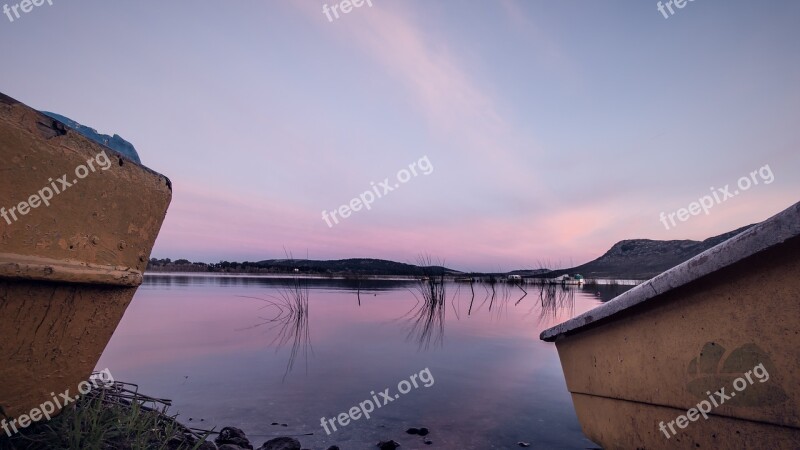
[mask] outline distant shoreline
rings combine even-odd
[[[573,277],[579,275],[588,280],[616,280],[621,281],[648,280],[733,237],[748,229],[749,225],[738,229],[700,241],[681,240],[659,241],[644,239],[622,240],[597,259],[575,267],[556,269],[542,267],[542,262],[537,269],[523,269],[504,272],[467,272],[444,267],[444,262],[430,256],[420,256],[415,263],[401,263],[395,261],[371,258],[354,258],[330,260],[295,259],[290,256],[284,259],[272,259],[257,261],[221,261],[217,263],[193,262],[186,259],[175,260],[150,258],[146,274],[165,273],[232,274],[281,277],[298,275],[311,276],[332,279],[375,279],[388,278],[411,279],[422,276],[444,276],[448,278],[479,278],[498,281],[513,275],[524,280],[539,279],[550,279],[566,275]]]
[[[186,271],[160,271],[154,272],[150,271],[146,271],[143,276],[186,276],[209,277],[227,277],[250,278],[284,279],[295,278],[327,280],[343,280],[347,281],[370,280],[409,281],[415,281],[420,278],[418,276],[390,275],[361,275],[357,277],[352,275],[330,275],[314,274],[292,273],[265,273],[231,272],[208,272]],[[445,275],[445,279],[454,278]]]
[[[175,271],[151,272],[144,272],[145,276],[163,277],[176,276],[189,276],[219,278],[225,277],[234,278],[290,279],[295,278],[318,280],[363,281],[403,281],[414,282],[419,280],[421,276],[407,275],[358,275],[360,276],[338,274],[327,275],[295,273],[256,273],[234,272],[217,272]],[[605,285],[615,284],[620,285],[638,285],[647,280],[640,280],[605,278],[587,279],[584,285],[590,285],[594,284]],[[496,282],[511,283],[517,283],[521,281],[510,281],[503,275],[484,274],[472,276],[476,283],[488,282],[489,276],[494,276]],[[445,275],[444,280],[450,282],[460,282],[469,283],[463,276]],[[538,284],[548,279],[531,277],[523,279],[521,284]],[[548,284],[562,284],[554,281]]]

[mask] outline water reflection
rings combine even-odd
[[[449,300],[451,312],[458,322],[462,319],[462,301],[466,306],[466,318],[484,313],[494,320],[498,320],[508,315],[511,308],[526,308],[529,303],[530,307],[525,316],[536,314],[538,325],[550,325],[575,316],[576,292],[593,295],[600,301],[608,301],[634,286],[619,284],[582,286],[559,284],[541,284],[537,285],[502,281],[492,279],[453,283],[446,282],[443,277],[424,277],[410,291],[416,301],[415,305],[398,320],[405,322],[408,328],[407,340],[415,342],[420,350],[443,346],[447,319],[448,283],[453,292]],[[528,295],[538,291],[538,300]]]
[[[566,294],[560,285],[540,293],[540,286],[474,279],[469,282],[420,283],[420,280],[330,279],[300,277],[300,295],[292,295],[294,278],[180,275],[172,277],[161,275],[147,277],[104,353],[98,367],[110,367],[117,378],[135,380],[150,394],[175,400],[176,410],[185,417],[204,418],[209,427],[237,426],[249,434],[266,436],[275,432],[272,422],[288,423],[291,433],[316,432],[301,439],[305,448],[325,448],[346,443],[348,448],[370,448],[378,441],[393,438],[408,448],[420,448],[404,431],[410,426],[425,425],[436,432],[436,444],[441,448],[481,449],[514,447],[519,440],[539,443],[542,448],[585,448],[594,446],[582,436],[554,347],[542,344],[537,337],[542,328],[589,310],[621,287],[568,286]],[[369,393],[369,389],[393,386],[403,374],[415,373],[427,366],[436,376],[436,386],[420,395],[408,395],[368,421],[356,421],[331,436],[319,432],[319,416],[338,414]]]
[[[426,276],[419,280],[415,288],[411,292],[416,300],[415,306],[405,315],[400,319],[409,322],[408,340],[414,340],[420,349],[428,349],[433,341],[434,345],[442,346],[444,338],[444,329],[446,309],[446,294],[444,274],[437,276]]]
[[[624,284],[612,282],[608,284],[587,284],[584,288],[585,291],[592,292],[599,301],[606,302],[614,298],[631,289],[636,285],[632,284]]]
[[[273,338],[269,345],[279,350],[291,342],[291,348],[283,380],[292,370],[299,354],[304,357],[306,373],[308,369],[308,357],[309,351],[313,352],[309,327],[309,287],[306,279],[294,278],[288,283],[281,285],[275,289],[277,295],[268,295],[269,298],[242,296],[241,297],[259,300],[267,303],[260,309],[272,311],[273,316],[259,317],[261,322],[250,327],[248,329],[266,327]]]
[[[494,312],[495,317],[500,317],[507,310],[513,299],[513,306],[518,306],[528,295],[528,291],[523,283],[515,282],[505,282],[490,278],[487,280],[469,281],[469,306],[467,312],[467,316],[472,316],[473,310],[477,313],[488,303],[487,312]],[[483,299],[476,306],[475,301],[475,283],[483,287]],[[460,305],[461,298],[460,295],[463,284],[457,284],[455,299],[456,297]]]
[[[575,294],[577,287],[560,284],[544,284],[539,286],[540,302],[541,307],[538,320],[540,324],[547,323],[565,315],[569,317],[574,316]]]
[[[340,291],[388,291],[411,287],[417,282],[412,279],[382,279],[353,277],[349,278],[313,277],[305,276],[299,277],[285,276],[206,274],[197,275],[191,274],[156,274],[145,274],[143,288],[156,288],[160,290],[171,287],[201,286],[232,287],[257,287],[272,288],[285,286],[296,278],[302,279],[309,289],[326,289]]]
[[[268,293],[263,296],[241,296],[266,303],[259,309],[265,311],[259,318],[259,323],[240,329],[265,328],[271,337],[269,344],[278,351],[289,346],[289,354],[283,379],[293,370],[298,358],[302,356],[307,371],[309,354],[313,355],[309,322],[309,293],[311,289],[319,289],[351,292],[356,298],[352,305],[358,309],[362,306],[365,297],[376,296],[382,292],[405,290],[416,300],[414,306],[397,319],[406,326],[406,342],[414,342],[419,350],[443,347],[449,306],[456,321],[482,314],[493,320],[499,320],[508,315],[512,308],[526,308],[524,316],[535,315],[539,326],[556,323],[574,316],[576,292],[581,291],[605,302],[633,287],[625,284],[594,284],[582,286],[555,284],[527,284],[516,281],[505,281],[493,277],[460,279],[455,283],[445,279],[442,273],[429,273],[419,279],[378,279],[355,276],[343,279],[320,277],[218,276],[198,275],[147,275],[146,286],[156,286],[160,289],[193,285],[235,286],[263,288]]]

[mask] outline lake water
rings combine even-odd
[[[527,295],[516,285],[496,284],[494,296],[488,284],[445,283],[445,303],[433,308],[420,296],[415,281],[354,281],[302,278],[301,284],[308,287],[307,315],[280,314],[276,306],[292,280],[237,276],[147,275],[99,362],[98,369],[109,368],[117,380],[137,383],[144,394],[174,400],[171,412],[188,425],[209,429],[232,425],[244,430],[256,448],[273,436],[295,435],[307,449],[324,449],[335,444],[344,449],[373,449],[379,440],[395,439],[406,449],[432,448],[455,449],[514,449],[519,441],[530,442],[533,448],[583,449],[596,447],[581,432],[562,373],[555,345],[539,341],[541,330],[590,309],[628,288],[619,286],[555,287],[548,293],[526,284]],[[363,417],[327,434],[320,424],[322,416],[331,419],[372,397],[372,390],[381,403],[368,420]],[[428,427],[433,445],[424,445],[422,437],[405,434],[408,427]],[[397,384],[416,375],[416,389],[409,382],[401,387],[410,391],[400,396]],[[393,401],[385,405],[380,393],[388,387]]]

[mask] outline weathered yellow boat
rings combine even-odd
[[[142,279],[154,243],[171,199],[171,183],[167,178],[84,136],[64,124],[0,93],[0,381],[0,418],[14,419],[67,390],[73,398],[81,382],[88,379]]]
[[[705,448],[710,449],[800,449],[800,260],[800,203],[596,308],[541,333],[541,338],[556,344],[569,391],[585,436],[607,449]]]

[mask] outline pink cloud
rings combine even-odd
[[[540,146],[525,133],[516,130],[504,120],[499,102],[487,87],[472,79],[470,72],[458,58],[457,52],[464,49],[451,48],[444,39],[414,23],[412,19],[413,14],[399,3],[384,3],[355,10],[330,24],[317,5],[295,3],[297,7],[306,12],[312,22],[337,37],[349,46],[358,46],[368,55],[408,92],[436,136],[451,147],[454,141],[461,152],[475,158],[483,169],[504,174],[505,182],[509,189],[529,189],[538,179],[518,163],[521,156],[530,157]]]

